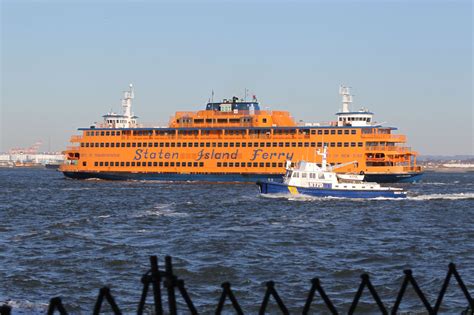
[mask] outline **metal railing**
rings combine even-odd
[[[142,276],[141,281],[143,285],[141,297],[137,307],[137,314],[142,315],[145,311],[146,301],[151,287],[153,299],[153,313],[159,315],[167,313],[173,315],[178,314],[177,295],[180,295],[188,312],[192,314],[199,314],[188,293],[183,280],[174,275],[172,257],[166,256],[164,270],[159,269],[157,256],[150,256],[151,268]],[[474,308],[474,302],[454,264],[451,263],[436,300],[431,304],[415,279],[412,270],[404,270],[405,275],[393,306],[389,307],[384,303],[372,283],[368,274],[361,274],[361,282],[356,292],[347,314],[354,314],[366,287],[381,314],[397,314],[409,284],[411,286],[422,303],[426,314],[436,314],[440,313],[442,302],[452,277],[455,279],[463,294],[466,301],[462,314],[473,314]],[[311,282],[311,287],[301,311],[304,315],[309,314],[317,293],[322,300],[329,313],[334,314],[345,313],[345,311],[337,308],[325,291],[319,278],[313,278]],[[268,281],[266,285],[264,296],[259,308],[259,314],[266,314],[271,297],[282,314],[290,314],[289,310],[277,291],[274,281]],[[234,312],[240,315],[245,313],[232,290],[230,282],[226,282],[221,285],[222,291],[214,314],[222,314],[228,298]],[[123,314],[108,287],[104,287],[100,289],[92,314],[97,315],[103,311],[105,300],[109,305],[110,310],[115,314]],[[69,314],[60,297],[55,297],[50,300],[47,312],[48,315],[53,315],[56,311],[63,315]],[[10,315],[12,310],[11,306],[5,304],[0,307],[0,315]],[[165,304],[165,291],[167,302]]]

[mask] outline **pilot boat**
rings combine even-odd
[[[318,155],[322,156],[322,161],[321,165],[314,163],[305,161],[301,161],[292,166],[291,160],[286,162],[286,173],[283,178],[283,182],[271,181],[257,181],[261,194],[268,195],[278,195],[285,194],[321,197],[360,198],[406,198],[406,193],[402,188],[390,187],[383,187],[379,184],[375,182],[364,182],[364,174],[341,174],[334,172],[335,169],[357,163],[357,161],[350,162],[332,166],[327,164],[327,146],[324,146],[323,152],[317,151]]]

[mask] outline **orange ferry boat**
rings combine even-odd
[[[131,109],[134,92],[131,84],[122,101],[123,114],[109,113],[103,116],[104,121],[87,128],[80,128],[81,135],[72,136],[71,141],[73,145],[65,151],[66,161],[59,169],[69,178],[86,179],[91,178],[123,180],[128,179],[230,181],[255,181],[259,179],[280,178],[285,173],[285,161],[317,160],[316,150],[326,144],[331,149],[327,159],[332,165],[347,163],[345,167],[339,167],[336,172],[364,174],[367,180],[381,182],[405,182],[419,180],[423,171],[416,164],[417,153],[405,146],[406,136],[392,133],[396,128],[383,126],[373,121],[373,113],[363,109],[356,111],[348,110],[352,100],[349,87],[340,86],[340,93],[343,98],[343,109],[336,114],[338,120],[327,123],[297,123],[287,111],[261,110],[256,97],[249,101],[234,98],[220,102],[209,102],[204,110],[193,112],[177,112],[166,127],[146,127],[137,123],[137,116],[133,115]],[[355,165],[348,162],[359,161]]]

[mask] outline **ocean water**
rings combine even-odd
[[[176,274],[185,281],[190,296],[200,313],[213,313],[219,299],[222,282],[229,281],[245,313],[256,314],[265,293],[265,281],[273,280],[282,299],[292,313],[301,313],[313,277],[319,277],[324,288],[341,313],[346,313],[357,290],[362,272],[368,272],[385,305],[389,308],[393,305],[404,276],[403,269],[411,268],[418,283],[433,306],[450,262],[454,262],[470,292],[474,295],[474,173],[427,173],[422,183],[397,185],[407,188],[408,200],[361,200],[297,198],[286,196],[279,198],[267,198],[260,196],[256,185],[233,183],[162,182],[130,181],[117,182],[92,180],[84,181],[65,179],[58,171],[31,169],[0,169],[0,304],[6,302],[13,307],[14,314],[34,314],[44,312],[51,297],[61,296],[69,312],[91,314],[100,286],[109,285],[120,308],[127,314],[136,311],[141,292],[140,278],[148,269],[148,255],[157,255],[161,264],[165,255],[173,255]],[[460,313],[468,305],[453,278],[442,307],[445,313]],[[401,310],[422,310],[422,305],[410,288],[401,305]],[[363,313],[378,313],[366,290],[359,309]],[[324,311],[319,297],[311,310]],[[270,313],[277,313],[272,300]],[[179,308],[185,313],[182,303]]]

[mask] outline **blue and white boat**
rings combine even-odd
[[[336,174],[333,170],[353,163],[357,163],[356,161],[333,166],[327,166],[327,147],[325,146],[323,152],[317,151],[318,155],[322,156],[322,161],[321,165],[311,162],[301,161],[292,167],[290,161],[287,161],[285,174],[282,182],[270,181],[257,181],[261,194],[265,194],[282,195],[286,194],[321,197],[360,198],[406,198],[406,193],[402,188],[388,187],[383,187],[379,184],[374,182],[364,182],[364,175],[354,174]]]

